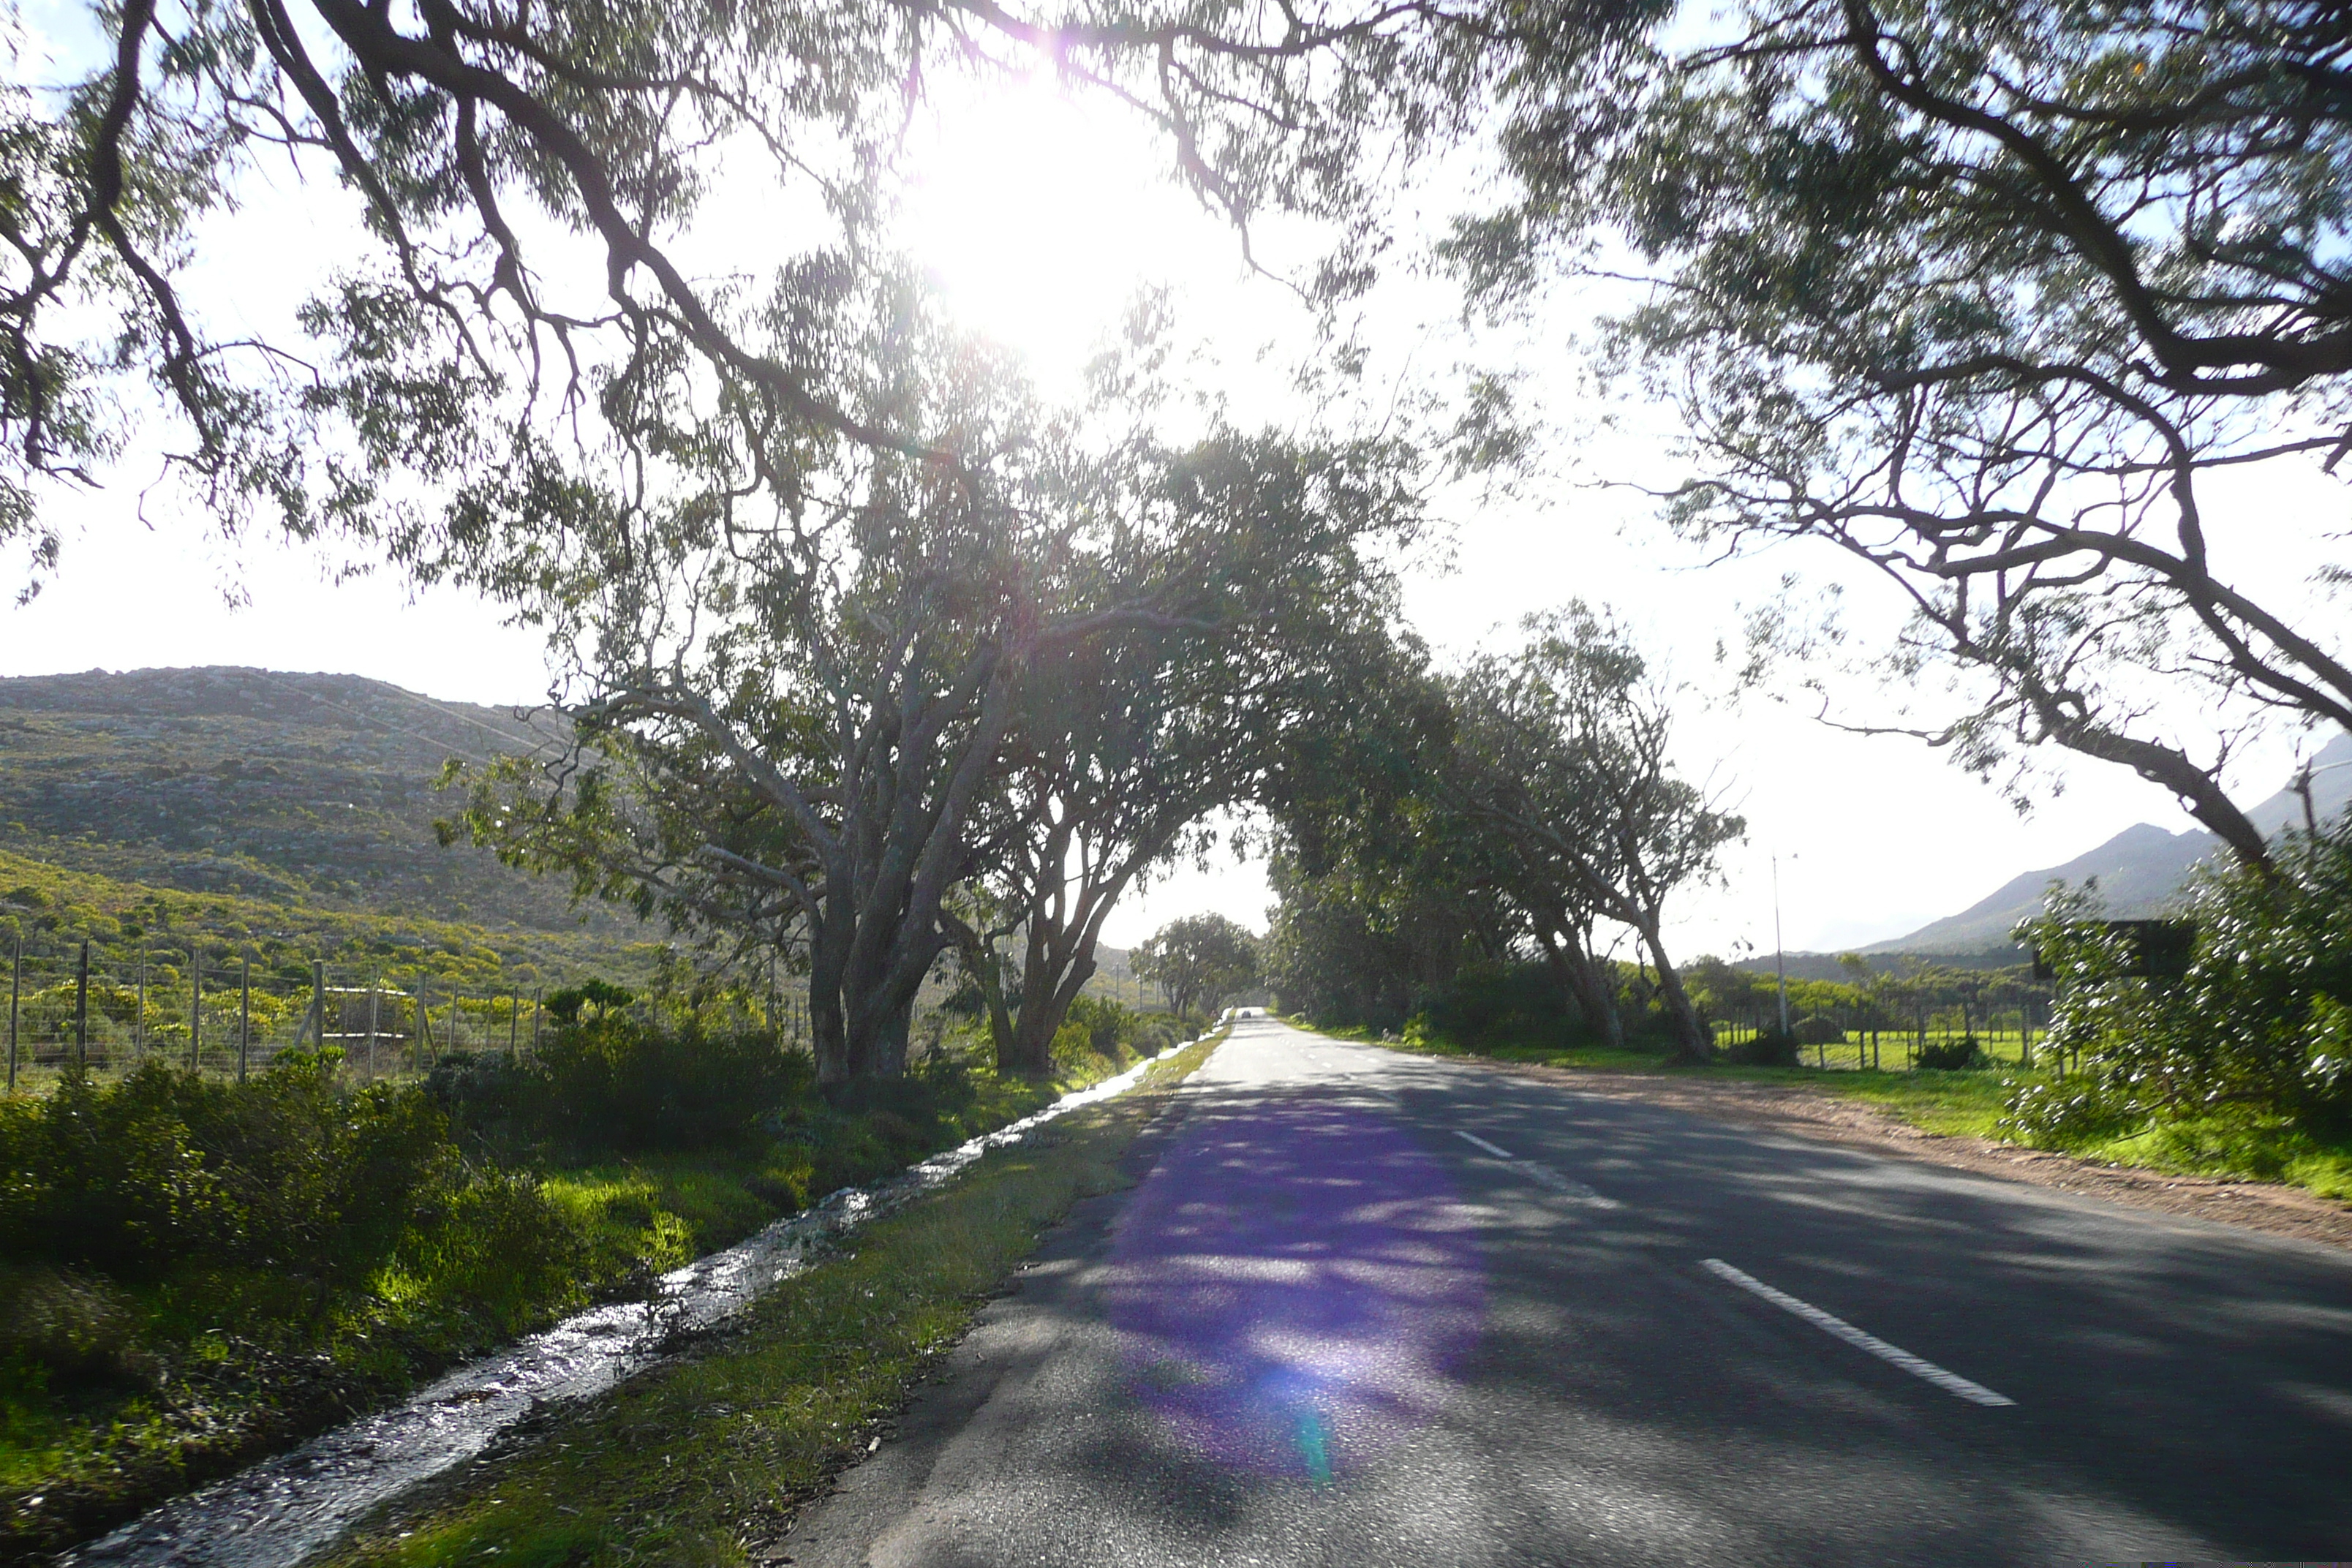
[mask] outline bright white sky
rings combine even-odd
[[[1726,857],[1725,886],[1687,896],[1674,937],[1683,953],[1773,947],[1772,856],[1788,947],[1834,950],[1894,936],[1966,906],[2022,870],[2067,859],[2136,821],[2191,826],[2167,795],[2116,769],[2058,762],[2065,787],[2021,820],[2000,797],[1915,741],[1845,735],[1764,700],[1725,706],[1717,638],[1737,639],[1743,607],[1769,599],[1784,572],[1804,575],[1811,594],[1842,571],[1829,555],[1794,547],[1758,561],[1706,565],[1622,493],[1562,484],[1535,500],[1458,500],[1451,570],[1423,564],[1410,583],[1409,615],[1440,650],[1457,655],[1573,595],[1616,607],[1655,658],[1701,698],[1681,732],[1685,772],[1715,782],[1749,821],[1749,841]],[[1257,417],[1282,418],[1281,378],[1257,358],[1265,342],[1305,343],[1300,307],[1281,286],[1246,274],[1234,237],[1173,192],[1138,176],[1148,156],[1045,87],[919,126],[906,237],[965,321],[1022,350],[1048,389],[1066,388],[1087,349],[1139,287],[1161,282],[1176,289],[1181,323],[1219,363],[1205,373]],[[68,503],[72,531],[61,575],[28,607],[0,608],[0,675],[217,664],[360,673],[446,700],[529,705],[548,688],[540,645],[480,603],[449,591],[414,595],[386,578],[334,583],[319,555],[256,544],[234,551],[204,523],[140,494],[157,468],[151,451],[127,459],[104,489]],[[1539,397],[1570,410],[1574,357],[1563,345],[1591,309],[1571,299],[1523,342],[1464,340],[1444,286],[1407,280],[1383,292],[1368,317],[1377,375],[1437,374],[1465,357],[1528,369]],[[339,203],[261,192],[215,238],[214,277],[263,315],[299,297],[351,212]],[[1106,940],[1129,946],[1167,921],[1207,908],[1262,931],[1269,898],[1256,865],[1175,870],[1114,915]],[[2235,523],[2308,538],[2315,507],[2341,515],[2332,487],[2231,498]],[[1644,443],[1625,437],[1589,448],[1587,470],[1611,478],[1657,477]],[[2246,757],[2244,781],[2259,795],[2284,780],[2294,748],[2284,739]],[[1844,701],[1854,719],[1882,716],[1876,694],[1862,689]],[[725,232],[697,237],[698,249],[723,250]],[[758,220],[744,218],[741,238],[758,244]],[[1884,601],[1858,590],[1858,611]]]

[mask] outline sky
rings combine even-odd
[[[2053,758],[2030,816],[1916,740],[1845,734],[1761,693],[1734,700],[1716,647],[1795,573],[1809,597],[1843,582],[1860,618],[1884,617],[1886,600],[1822,552],[1787,546],[1749,561],[1712,562],[1667,535],[1639,499],[1594,480],[1656,475],[1655,410],[1617,407],[1633,434],[1594,437],[1570,346],[1598,302],[1560,297],[1544,320],[1499,333],[1465,332],[1448,285],[1405,276],[1366,307],[1374,389],[1437,374],[1465,358],[1516,369],[1560,416],[1577,459],[1515,500],[1465,492],[1446,499],[1450,560],[1417,559],[1406,586],[1408,616],[1444,658],[1508,638],[1517,618],[1579,597],[1612,607],[1685,697],[1677,744],[1681,766],[1748,819],[1748,839],[1725,856],[1721,885],[1686,893],[1669,936],[1681,952],[1770,952],[1776,926],[1790,951],[1844,949],[1898,935],[1973,902],[2021,871],[2066,860],[2137,821],[2191,826],[2168,795],[2116,768]],[[1286,357],[1312,343],[1295,296],[1244,267],[1234,236],[1172,190],[1137,176],[1150,154],[1043,83],[1007,100],[953,105],[913,127],[903,237],[964,322],[1019,350],[1047,391],[1067,391],[1090,347],[1142,286],[1166,286],[1204,358],[1203,374],[1246,415],[1283,421]],[[30,605],[0,608],[0,675],[217,664],[368,675],[439,699],[523,706],[544,700],[549,679],[541,643],[484,603],[447,589],[416,592],[385,574],[345,580],[317,552],[224,539],[204,516],[145,489],[160,462],[153,449],[133,449],[100,488],[57,502],[69,531],[62,571]],[[291,188],[260,187],[209,237],[206,282],[214,295],[261,320],[299,296],[353,216],[347,201]],[[1129,947],[1171,919],[1212,909],[1262,931],[1269,901],[1261,868],[1221,858],[1206,868],[1173,868],[1113,915],[1105,940]],[[2224,497],[2216,537],[2243,537],[2249,569],[2264,563],[2263,531],[2305,528],[2316,492]],[[735,202],[726,222],[695,238],[705,254],[773,246],[782,217]],[[2243,757],[2241,785],[2259,796],[2284,781],[2294,743],[2279,738]],[[1837,693],[1849,718],[1884,717],[1885,699],[1864,685]],[[1261,256],[1304,255],[1307,238],[1271,229],[1257,236]]]

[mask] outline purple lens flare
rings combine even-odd
[[[1473,1220],[1464,1210],[1445,1163],[1387,1115],[1354,1104],[1300,1097],[1194,1115],[1119,1219],[1106,1299],[1109,1321],[1121,1331],[1139,1396],[1188,1445],[1229,1468],[1327,1483],[1434,1416],[1447,1397],[1451,1374],[1477,1342],[1486,1296]]]

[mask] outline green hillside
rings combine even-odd
[[[232,893],[318,906],[549,931],[581,929],[564,888],[510,870],[472,848],[440,848],[431,826],[450,805],[434,784],[447,759],[531,751],[559,743],[562,733],[547,717],[435,700],[362,678],[213,668],[0,679],[0,848],[69,868],[187,891]],[[597,910],[587,920],[617,936],[635,928]]]
[[[316,963],[326,963],[330,985],[414,991],[421,980],[443,998],[522,993],[596,974],[635,980],[652,970],[662,932],[601,907],[572,909],[565,887],[516,871],[471,848],[440,847],[432,823],[450,804],[433,785],[446,761],[545,746],[555,735],[508,711],[438,702],[359,678],[214,668],[0,679],[0,966],[23,944],[24,978],[0,977],[21,995],[21,1032],[31,1055],[53,1061],[70,1036],[75,963],[81,942],[90,942],[95,1001],[85,1032],[100,1050],[184,1039],[192,952],[205,966],[205,1037],[223,1043],[235,1018],[259,1043],[289,1041]],[[398,1005],[368,1004],[389,1036],[402,1027]],[[445,1011],[436,1037],[446,1037],[455,1016]],[[247,963],[258,1004],[246,998]]]

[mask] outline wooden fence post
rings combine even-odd
[[[534,989],[534,1018],[533,1045],[534,1059],[539,1055],[544,1018],[543,985]]]
[[[78,970],[76,1017],[76,1067],[87,1069],[88,1003],[89,999],[89,942],[80,943]]]
[[[192,945],[190,952],[191,1005],[190,1017],[190,1030],[191,1047],[189,1063],[192,1071],[199,1069],[201,1065],[201,1016],[202,1003],[200,951]]]
[[[325,1008],[324,963],[322,960],[314,960],[312,967],[313,990],[310,1026],[311,1041],[314,1051],[325,1049]]]
[[[427,1070],[426,1056],[429,1041],[429,1017],[427,981],[420,973],[415,986],[415,1069],[421,1074]]]
[[[520,986],[513,986],[510,996],[509,1038],[509,1054],[510,1062],[518,1058],[520,1037]]]
[[[22,941],[20,933],[14,942],[8,1043],[7,1085],[10,1094],[16,1090],[18,1072],[18,1027],[22,972]]]
[[[242,959],[239,1034],[236,1061],[236,1078],[240,1085],[247,1080],[250,1039],[250,959],[248,955]]]
[[[144,1022],[145,985],[144,980],[145,962],[143,954],[136,964],[136,1009],[134,1016],[133,1034],[134,1047],[143,1051],[144,1040],[143,1026]]]

